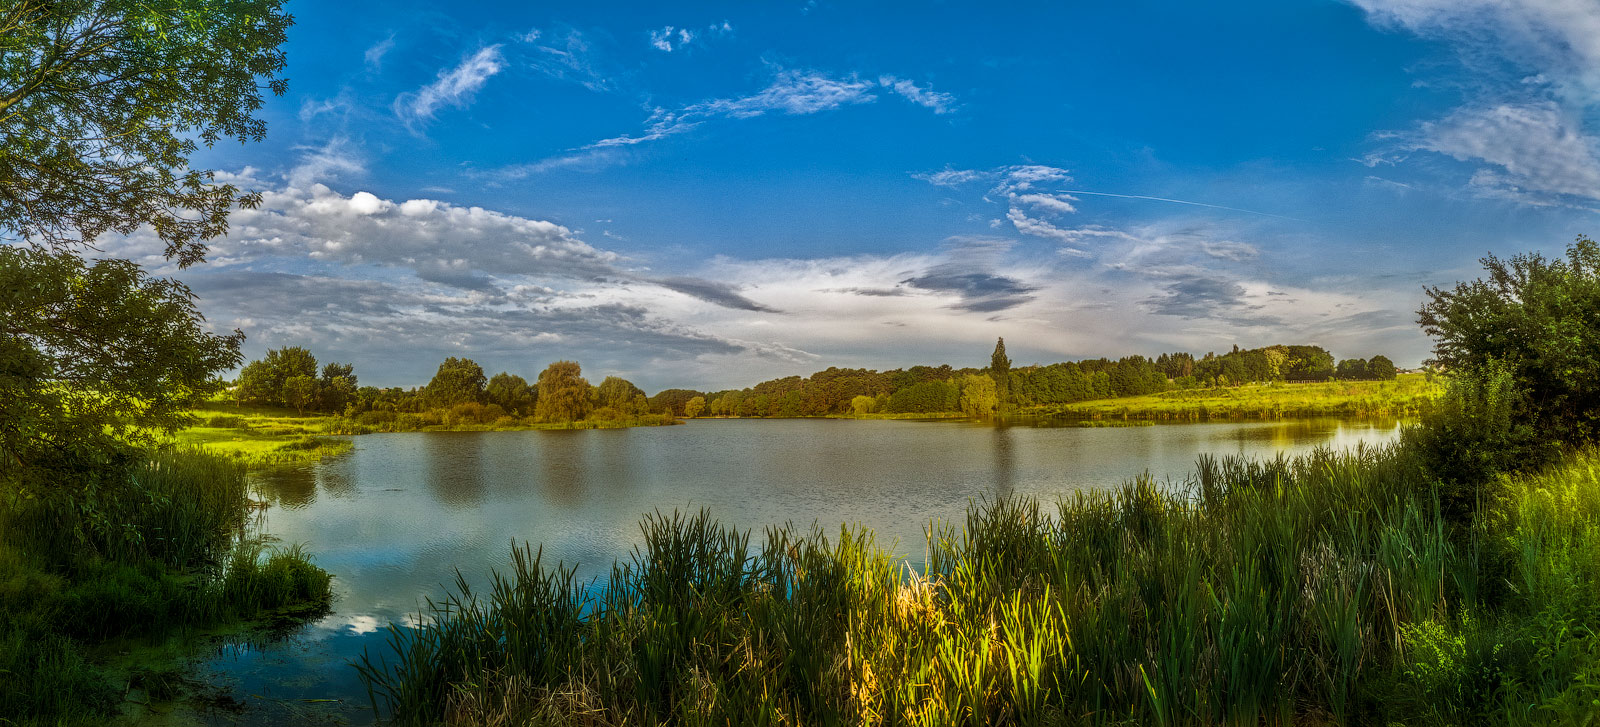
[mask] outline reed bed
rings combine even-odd
[[[100,724],[117,711],[131,680],[139,678],[125,667],[107,666],[96,647],[113,639],[161,639],[190,630],[271,616],[295,618],[327,608],[331,580],[300,547],[266,548],[250,531],[248,488],[243,467],[224,458],[195,452],[159,453],[121,470],[102,469],[75,490],[76,497],[24,498],[0,488],[0,724]]]
[[[876,546],[868,530],[769,529],[760,543],[701,514],[652,514],[643,520],[644,543],[602,583],[584,584],[525,545],[484,594],[461,580],[442,602],[429,602],[416,627],[390,626],[387,648],[356,663],[380,711],[405,724],[722,724],[1047,725],[1381,724],[1393,720],[1430,724],[1569,724],[1571,715],[1600,712],[1600,661],[1591,629],[1600,622],[1600,455],[1579,455],[1543,476],[1502,482],[1501,495],[1477,525],[1461,529],[1445,521],[1420,469],[1399,446],[1259,461],[1202,458],[1185,486],[1173,491],[1142,477],[1115,491],[1083,493],[1050,507],[1028,498],[973,503],[962,523],[932,523],[920,568]]]

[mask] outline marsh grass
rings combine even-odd
[[[403,724],[1143,724],[1575,724],[1600,711],[1600,655],[1592,630],[1600,617],[1600,455],[1578,455],[1546,474],[1501,482],[1501,496],[1475,528],[1452,531],[1411,454],[1393,446],[1260,461],[1203,458],[1185,485],[1174,491],[1141,477],[1112,492],[1085,492],[1051,507],[1020,497],[973,504],[962,523],[932,523],[920,568],[878,547],[869,531],[769,529],[760,543],[701,514],[651,514],[642,523],[644,543],[603,582],[585,585],[526,546],[516,549],[511,569],[480,594],[460,579],[451,595],[424,610],[416,627],[390,626],[387,648],[356,663],[377,707]]]
[[[303,616],[327,608],[330,578],[299,547],[267,548],[250,534],[248,489],[243,468],[225,458],[194,452],[160,453],[115,477],[99,477],[91,498],[27,499],[6,492],[0,507],[0,715],[12,724],[98,724],[117,709],[131,675],[101,659],[96,645],[119,639],[159,640],[183,633],[251,619]]]

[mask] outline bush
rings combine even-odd
[[[1559,444],[1543,436],[1525,419],[1517,416],[1526,395],[1516,389],[1510,369],[1496,361],[1479,369],[1458,371],[1450,381],[1445,394],[1423,418],[1422,425],[1406,429],[1401,438],[1418,455],[1424,467],[1440,482],[1439,500],[1447,522],[1466,526],[1485,498],[1485,488],[1498,474],[1535,468],[1550,461],[1559,450]]]
[[[1482,260],[1489,279],[1457,284],[1452,290],[1428,288],[1428,300],[1419,311],[1419,322],[1435,342],[1435,356],[1451,375],[1469,375],[1498,363],[1509,373],[1512,387],[1524,395],[1515,402],[1514,415],[1549,439],[1566,443],[1593,441],[1600,416],[1600,318],[1593,313],[1600,308],[1600,244],[1581,236],[1568,249],[1566,259],[1547,260],[1538,254],[1519,255],[1505,262],[1491,255]]]
[[[244,417],[233,415],[218,415],[205,419],[203,425],[212,428],[247,428],[247,421]]]

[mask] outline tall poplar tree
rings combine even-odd
[[[1002,413],[1008,413],[1012,408],[1013,401],[1010,376],[1011,362],[1006,352],[1003,337],[997,339],[997,344],[991,357],[990,375],[995,380],[996,394],[999,405],[998,409]]]

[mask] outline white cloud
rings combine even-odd
[[[646,132],[639,136],[620,136],[597,141],[586,148],[594,149],[627,146],[656,140],[689,130],[710,119],[749,119],[773,113],[792,115],[807,115],[835,109],[843,106],[873,102],[877,98],[870,92],[874,84],[854,77],[835,78],[813,71],[780,70],[771,84],[756,94],[737,98],[708,100],[673,110],[657,109],[647,122]]]
[[[1071,214],[1077,211],[1076,207],[1071,203],[1077,200],[1069,195],[1061,194],[1051,194],[1030,193],[1014,196],[1013,203],[1031,205],[1038,209],[1057,214]]]
[[[1558,81],[1568,93],[1592,96],[1600,89],[1600,5],[1589,0],[1351,0],[1368,13],[1371,20],[1382,27],[1400,27],[1421,35],[1445,39],[1456,44],[1468,64],[1489,69],[1499,60],[1507,60]]]
[[[1422,124],[1413,148],[1438,152],[1463,161],[1481,161],[1497,166],[1505,172],[1501,175],[1479,176],[1478,180],[1492,180],[1494,187],[1600,199],[1600,160],[1595,139],[1580,132],[1576,120],[1570,119],[1552,102],[1522,105],[1503,104],[1485,108],[1462,109],[1439,121]]]
[[[686,28],[679,28],[669,25],[659,29],[650,31],[650,42],[652,47],[665,52],[671,52],[693,42],[697,36],[694,32]]]
[[[533,69],[555,79],[578,84],[592,91],[605,92],[612,90],[614,85],[609,74],[600,68],[601,55],[595,50],[589,36],[573,27],[562,25],[547,33],[535,28],[518,37],[523,43],[532,46],[532,56],[522,59]]]
[[[374,71],[381,70],[382,61],[388,52],[392,50],[395,44],[395,36],[391,34],[383,40],[367,48],[363,54],[365,64]]]
[[[879,78],[880,85],[889,89],[916,104],[933,110],[937,114],[945,114],[955,109],[956,99],[952,94],[933,91],[931,87],[921,87],[912,81],[895,77],[891,75],[884,75]]]
[[[1399,29],[1450,43],[1466,68],[1472,95],[1479,99],[1439,120],[1420,124],[1416,132],[1378,135],[1388,145],[1399,139],[1398,151],[1433,151],[1465,162],[1488,164],[1472,175],[1471,188],[1483,194],[1535,204],[1561,203],[1560,196],[1600,199],[1600,144],[1586,120],[1594,118],[1600,99],[1600,4],[1589,0],[1353,0],[1378,27]],[[1394,150],[1368,156],[1367,163],[1399,163],[1406,158]]]
[[[650,47],[668,53],[683,49],[708,37],[721,37],[731,34],[734,29],[730,22],[725,20],[719,23],[713,23],[702,30],[693,30],[687,27],[668,25],[648,32]]]
[[[445,106],[464,108],[470,104],[477,91],[493,76],[499,73],[506,66],[500,43],[482,48],[453,68],[440,71],[436,80],[414,92],[404,93],[397,97],[393,105],[395,114],[409,126],[432,119],[439,108]]]

